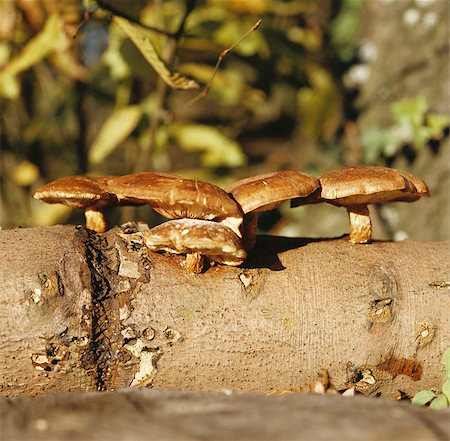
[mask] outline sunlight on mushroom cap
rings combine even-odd
[[[91,178],[86,176],[67,176],[43,185],[36,190],[33,194],[34,198],[47,203],[60,203],[75,208],[84,208],[112,204],[117,201],[116,197],[112,194],[104,190],[100,184],[95,181],[95,178]]]
[[[342,206],[376,204],[392,201],[412,201],[417,199],[423,194],[419,193],[411,179],[404,173],[397,170],[383,167],[367,166],[352,166],[332,171],[321,176],[320,181],[322,189],[321,192],[321,198],[332,204]]]
[[[280,205],[283,201],[306,197],[318,190],[320,185],[318,179],[303,173],[292,171],[278,171],[248,178],[238,181],[230,185],[226,190],[233,195],[234,199],[238,202],[245,214],[251,212],[262,212],[271,210]]]
[[[146,172],[119,177],[108,181],[107,188],[118,196],[119,200],[123,200],[147,204],[163,215],[170,218],[181,218],[185,217],[211,220],[217,217],[225,216],[230,217],[242,217],[242,213],[236,203],[229,197],[225,191],[214,185],[209,183],[187,179],[165,173]]]

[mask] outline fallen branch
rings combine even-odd
[[[117,228],[103,234],[94,234],[80,227],[66,227],[0,230],[0,303],[0,386],[3,395],[12,396],[74,390],[111,390],[132,385],[159,388],[214,391],[229,389],[265,392],[275,389],[301,389],[311,383],[321,368],[327,369],[332,383],[338,391],[352,387],[365,394],[397,398],[399,389],[411,397],[421,389],[441,388],[443,377],[441,358],[450,341],[450,316],[448,242],[424,242],[376,243],[356,247],[345,240],[317,240],[259,237],[254,254],[239,268],[216,266],[199,275],[189,274],[182,265],[184,258],[146,252],[136,235],[118,234]]]

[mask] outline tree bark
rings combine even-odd
[[[357,124],[362,134],[375,127],[383,128],[392,125],[393,120],[390,108],[393,103],[401,100],[425,97],[429,112],[435,112],[441,115],[449,115],[450,89],[449,85],[450,71],[449,54],[450,28],[448,24],[450,19],[450,10],[446,1],[436,1],[420,2],[409,0],[385,2],[374,0],[364,2],[365,10],[361,22],[361,45],[370,56],[363,57],[363,61],[370,74],[366,82],[361,85],[357,102],[359,113]],[[413,173],[426,181],[433,197],[425,203],[427,208],[419,211],[414,204],[393,204],[389,206],[392,227],[418,240],[448,240],[450,236],[450,142],[448,130],[441,140],[432,142],[422,148],[405,145],[404,151],[397,154],[390,166]]]
[[[400,402],[360,397],[349,398],[334,396],[300,395],[269,397],[247,393],[208,393],[168,392],[130,389],[126,391],[107,393],[74,393],[12,399],[0,399],[0,435],[2,440],[27,441],[54,441],[58,440],[73,441],[133,440],[138,441],[152,439],[163,441],[221,440],[270,441],[276,440],[321,441],[330,440],[363,441],[445,441],[449,439],[450,433],[448,422],[450,411],[434,411]]]
[[[297,388],[311,382],[322,367],[328,369],[333,383],[339,390],[352,386],[368,395],[397,396],[399,389],[411,395],[424,388],[440,388],[444,375],[441,356],[450,343],[450,277],[449,242],[377,242],[367,245],[352,245],[347,239],[317,240],[258,237],[257,247],[251,257],[239,268],[216,266],[199,275],[188,273],[181,265],[182,257],[147,253],[139,237],[115,228],[104,234],[96,234],[79,227],[66,226],[0,231],[0,305],[0,389],[3,396],[32,395],[60,391],[112,390],[128,386],[211,391],[228,389],[264,392],[274,389]]]

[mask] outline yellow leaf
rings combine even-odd
[[[91,164],[98,164],[112,152],[119,144],[125,140],[138,124],[142,114],[142,110],[140,106],[135,105],[131,105],[114,111],[112,115],[105,121],[90,148],[89,153],[89,160]]]
[[[121,80],[129,77],[131,73],[130,67],[124,58],[121,52],[121,47],[123,43],[123,40],[127,38],[123,30],[115,22],[111,22],[109,29],[109,41],[107,50],[102,54],[102,61],[110,70],[112,77],[117,80]]]
[[[33,184],[39,177],[39,171],[38,167],[34,164],[25,160],[18,163],[14,169],[12,177],[15,183],[20,186],[29,186]]]
[[[29,41],[27,45],[10,61],[0,73],[0,94],[9,98],[15,98],[18,94],[19,90],[14,83],[16,82],[14,77],[19,73],[26,70],[53,52],[62,51],[68,48],[68,41],[62,29],[62,20],[55,14],[49,16],[42,31]]]
[[[235,141],[227,137],[217,129],[206,125],[196,124],[173,124],[169,129],[169,133],[174,137],[182,149],[189,152],[202,152],[201,159],[202,165],[208,167],[235,167],[244,165],[246,162],[246,157],[239,144]]]
[[[117,24],[123,29],[145,58],[151,65],[162,79],[171,87],[175,89],[182,89],[186,90],[191,89],[196,89],[200,86],[195,81],[187,78],[179,73],[171,72],[160,58],[155,49],[145,30],[141,27],[132,23],[125,19],[116,16],[114,19]]]
[[[20,84],[17,80],[15,76],[5,74],[4,76],[0,71],[0,96],[5,97],[3,98],[13,99],[17,98],[20,92]]]
[[[45,226],[51,226],[56,224],[65,222],[69,217],[71,213],[72,208],[65,206],[61,204],[40,204],[33,212],[33,221],[34,225]]]

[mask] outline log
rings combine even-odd
[[[312,382],[321,368],[327,369],[337,389],[352,387],[368,395],[396,397],[399,389],[410,396],[423,388],[440,388],[443,380],[441,356],[450,343],[450,277],[449,242],[378,242],[367,245],[352,245],[345,238],[320,240],[259,237],[255,253],[239,268],[216,266],[199,275],[190,274],[182,267],[182,257],[147,253],[138,235],[115,228],[104,234],[95,234],[80,227],[67,226],[0,231],[0,279],[3,289],[0,295],[0,368],[1,394],[8,397],[66,391],[109,390],[130,386],[209,391],[228,389],[264,392],[274,389],[294,389]]]
[[[0,399],[0,421],[2,440],[27,441],[69,441],[132,440],[136,441],[154,439],[162,441],[222,440],[269,441],[275,440],[322,441],[335,440],[358,441],[447,441],[450,436],[449,424],[450,410],[438,411],[414,406],[408,403],[360,397],[347,398],[338,396],[300,395],[269,397],[248,393],[204,393],[148,390],[135,388],[108,393],[93,392],[89,393],[51,394],[38,397],[29,397],[10,399]]]

